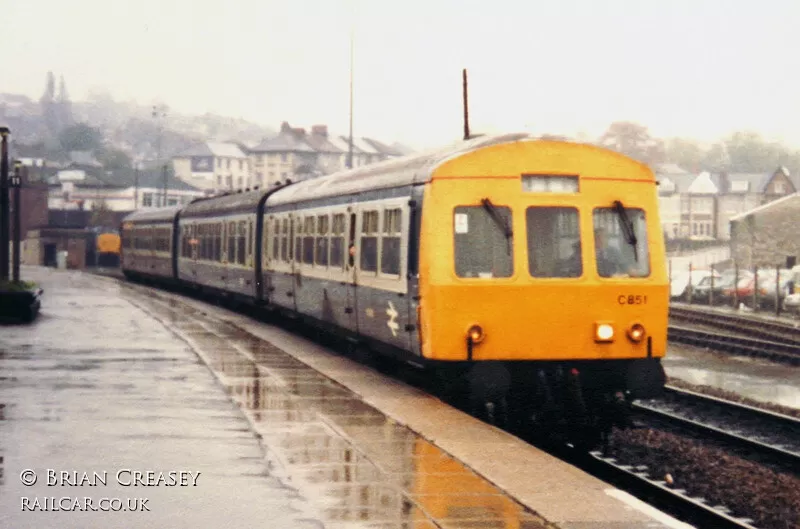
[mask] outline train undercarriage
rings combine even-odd
[[[631,426],[630,411],[632,400],[659,397],[665,383],[665,374],[658,358],[642,359],[565,362],[480,362],[440,365],[435,368],[437,383],[448,400],[475,416],[516,433],[530,434],[553,441],[566,442],[581,449],[591,449],[605,445],[613,426],[624,428]]]

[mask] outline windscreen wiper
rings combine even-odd
[[[620,225],[622,229],[626,242],[632,246],[634,255],[634,259],[638,262],[637,239],[632,222],[628,215],[626,210],[622,202],[617,200],[618,201],[614,201],[614,207],[619,217]]]
[[[513,236],[512,228],[508,220],[503,218],[498,211],[496,206],[487,198],[483,198],[481,202],[484,208],[503,233],[508,243],[509,243],[508,248],[510,254],[511,246],[510,242]]]

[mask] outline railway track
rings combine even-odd
[[[794,365],[800,365],[800,344],[792,344],[726,334],[695,329],[688,327],[669,325],[668,340],[674,342],[703,347],[735,354],[762,358]]]
[[[779,321],[742,315],[672,305],[670,305],[669,316],[672,321],[709,326],[713,328],[746,334],[751,337],[769,341],[791,345],[800,346],[800,327],[789,321]]]
[[[724,444],[736,450],[745,452],[748,458],[757,458],[763,462],[796,474],[800,473],[800,419],[678,388],[666,386],[664,399],[633,404],[636,414],[647,422],[655,422],[668,428],[674,427]]]
[[[547,451],[572,463],[590,473],[623,489],[656,507],[670,514],[700,527],[712,527],[722,529],[757,529],[750,519],[733,516],[728,508],[722,505],[709,505],[701,498],[692,497],[683,490],[670,488],[664,481],[653,478],[648,475],[645,468],[620,464],[598,452],[578,454],[566,447],[539,446]],[[415,370],[408,371],[411,376],[403,376],[403,369],[391,369],[392,375],[419,388],[421,382]],[[117,271],[95,271],[96,274],[124,281],[122,275]],[[257,309],[251,310],[241,306],[232,309],[258,319]],[[318,336],[314,332],[304,333],[302,328],[295,329],[313,340],[317,340]],[[426,389],[430,389],[427,383],[422,382]],[[199,300],[203,297],[195,295]]]
[[[579,462],[579,466],[594,475],[628,491],[635,491],[636,496],[650,504],[698,527],[720,529],[756,529],[752,519],[734,516],[725,505],[710,505],[702,498],[690,496],[685,489],[672,488],[663,480],[650,476],[647,467],[621,464],[613,458],[604,456],[601,452],[593,451]]]

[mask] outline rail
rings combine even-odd
[[[718,350],[735,354],[764,358],[793,365],[800,365],[800,345],[795,345],[759,339],[746,338],[738,336],[729,335],[670,325],[668,331],[668,340],[675,342]]]

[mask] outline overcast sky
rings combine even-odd
[[[633,120],[649,126],[654,135],[713,139],[738,129],[752,129],[800,148],[800,56],[795,29],[800,18],[800,1],[679,0],[239,0],[0,0],[0,72],[0,91],[41,96],[47,69],[65,76],[72,100],[83,100],[92,89],[104,88],[117,99],[134,99],[145,104],[161,99],[177,111],[193,113],[211,112],[240,117],[275,127],[284,119],[299,127],[326,122],[335,132],[348,133],[349,34],[355,28],[355,134],[420,146],[446,143],[461,136],[461,67],[469,69],[471,126],[474,132],[529,130],[536,132],[600,134],[613,120]]]

